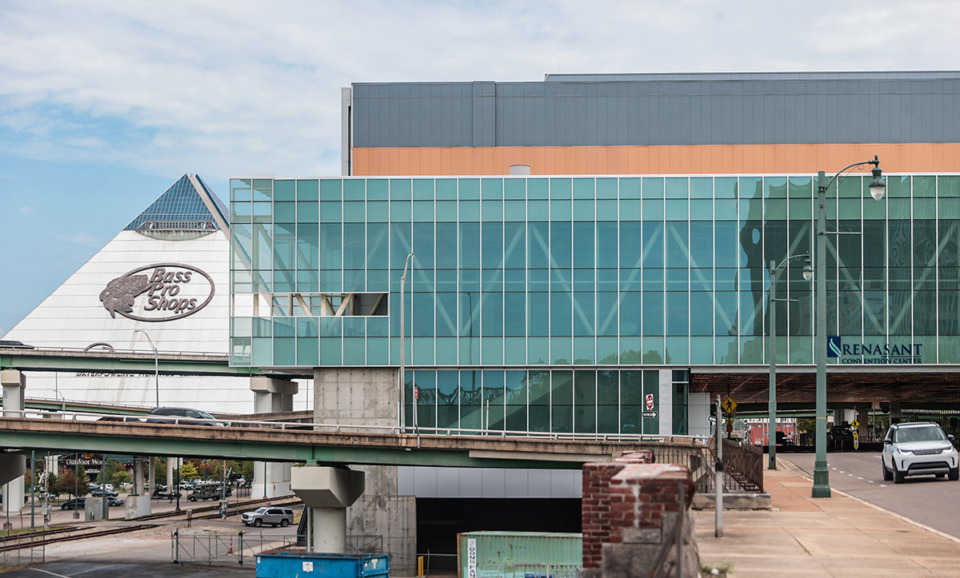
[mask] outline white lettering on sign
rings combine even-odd
[[[198,268],[183,264],[161,263],[138,268],[110,281],[98,297],[113,319],[117,314],[137,321],[160,322],[183,318],[199,311],[209,304],[215,294],[215,285],[211,276]]]
[[[467,554],[468,578],[477,578],[477,552],[476,539],[470,538],[467,541]]]

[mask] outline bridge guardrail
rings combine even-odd
[[[397,426],[386,426],[355,424],[335,424],[242,420],[218,418],[210,421],[222,424],[227,427],[313,431],[336,433],[371,433],[448,436],[509,437],[518,437],[560,441],[630,442],[665,443],[697,445],[707,443],[709,436],[606,433],[543,432],[516,430],[487,430],[471,428],[403,428],[402,432]],[[5,410],[3,417],[17,417],[43,419],[56,419],[91,422],[99,421],[151,425],[210,425],[198,419],[176,416],[123,416],[111,413],[55,411],[28,409],[19,411]]]

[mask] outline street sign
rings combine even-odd
[[[419,388],[416,386],[415,386],[413,391],[414,395],[414,399],[418,399]]]
[[[859,421],[855,420],[851,423],[851,427],[855,429],[859,428]]]
[[[645,411],[641,413],[644,418],[656,418],[659,414],[655,411]]]
[[[733,398],[728,397],[722,402],[721,406],[724,411],[731,414],[734,413],[736,408],[738,404],[731,399]]]
[[[654,408],[654,397],[652,393],[648,394],[646,394],[645,399],[646,409],[651,412]]]

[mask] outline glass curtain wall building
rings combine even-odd
[[[417,386],[417,425],[426,428],[602,433],[658,433],[667,411],[672,433],[686,433],[686,386],[691,370],[704,367],[757,366],[766,363],[767,265],[791,255],[812,254],[815,176],[699,176],[231,179],[231,364],[279,368],[400,366],[400,307],[405,307],[406,425],[412,425],[413,386]],[[828,334],[867,346],[910,342],[912,364],[960,363],[958,231],[960,227],[960,177],[947,175],[887,176],[888,194],[879,204],[865,195],[868,177],[845,176],[828,196],[828,228],[847,234],[828,236]],[[778,357],[783,364],[813,364],[813,286],[802,278],[802,260],[779,277],[778,296],[797,300],[777,313]],[[412,255],[402,304],[399,284],[408,255]],[[669,400],[663,398],[663,370],[669,370]]]

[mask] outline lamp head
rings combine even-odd
[[[809,263],[804,267],[802,275],[804,279],[808,281],[812,280],[814,276],[814,268]]]
[[[882,177],[882,172],[879,166],[878,158],[875,154],[875,159],[871,163],[875,165],[872,171],[873,177],[869,185],[870,193],[874,200],[881,201],[885,193],[885,183]]]

